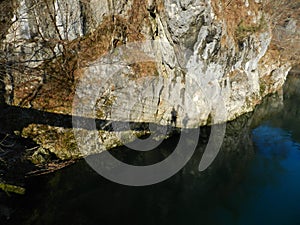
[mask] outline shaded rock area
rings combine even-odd
[[[89,126],[91,121],[95,122],[95,127],[101,135],[104,145],[102,150],[107,150],[122,145],[126,142],[132,141],[138,137],[151,134],[149,128],[150,124],[142,122],[140,123],[120,121],[98,120],[91,118],[77,117],[77,125],[72,125],[72,116],[68,115],[47,112],[33,109],[29,109],[1,104],[0,111],[0,183],[23,187],[26,176],[27,177],[49,173],[62,168],[75,162],[84,156],[93,153],[89,150],[87,154],[78,150],[75,138],[72,130],[78,128],[91,132],[94,128]],[[169,131],[163,135],[158,133],[156,135],[158,139],[163,139],[168,137],[171,133],[177,131],[169,127]],[[119,143],[115,141],[118,137],[116,133],[128,134],[126,139]],[[64,132],[64,136],[58,136],[60,132]],[[111,124],[114,123],[114,130]],[[63,140],[59,137],[65,137]],[[69,136],[66,135],[68,131]],[[129,127],[125,126],[129,124]]]
[[[12,133],[4,132],[1,128],[0,135],[0,187],[7,195],[12,194],[23,194],[26,192],[25,183],[26,177],[34,176],[43,174],[55,171],[68,165],[73,162],[73,160],[63,161],[56,157],[56,155],[47,150],[41,149],[39,145],[30,138],[24,138],[19,135]],[[5,193],[1,193],[2,196]]]
[[[4,133],[0,133],[0,161],[1,159],[0,166],[0,183],[6,183],[20,185],[24,185],[24,181],[25,175],[29,172],[34,170],[35,165],[26,159],[34,152],[34,149],[38,146],[34,142],[16,135]]]

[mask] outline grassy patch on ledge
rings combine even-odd
[[[261,31],[266,28],[267,24],[264,17],[262,16],[260,20],[259,24],[248,24],[242,19],[239,23],[235,31],[235,36],[238,41],[242,41],[243,40],[250,35]]]

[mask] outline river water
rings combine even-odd
[[[1,216],[2,224],[47,225],[57,225],[61,224],[80,225],[140,224],[145,225],[151,224],[218,225],[295,225],[300,224],[300,91],[300,78],[290,75],[282,92],[269,97],[255,111],[227,124],[227,129],[224,141],[220,152],[213,164],[204,172],[198,172],[198,165],[207,141],[208,128],[202,129],[198,146],[195,153],[186,166],[175,175],[167,180],[158,184],[144,187],[135,187],[125,186],[111,182],[100,176],[90,168],[84,160],[55,173],[33,178],[27,180],[27,193],[23,196],[12,196],[6,205],[10,210],[6,216]],[[167,155],[177,144],[179,135],[175,135],[150,153],[136,154],[123,147],[111,152],[117,157],[125,159],[131,163],[153,161]]]

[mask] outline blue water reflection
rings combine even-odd
[[[218,219],[218,224],[236,224],[251,225],[255,224],[274,225],[287,225],[300,224],[300,157],[299,144],[292,139],[292,133],[279,128],[273,127],[271,124],[267,123],[255,128],[252,133],[257,152],[252,162],[245,180],[231,196],[226,203],[228,207],[219,207],[218,214],[220,215]]]

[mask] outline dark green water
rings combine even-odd
[[[77,225],[141,224],[146,225],[150,224],[219,225],[300,225],[300,89],[300,79],[295,76],[290,76],[285,86],[283,102],[279,95],[271,96],[253,113],[242,117],[235,121],[228,123],[226,134],[221,151],[211,166],[204,172],[198,172],[198,165],[205,146],[205,137],[201,136],[197,149],[193,157],[181,171],[169,179],[159,184],[143,187],[132,187],[120,185],[109,181],[101,177],[96,173],[83,161],[77,163],[53,174],[27,180],[27,195],[20,197],[12,197],[7,204],[12,210],[9,221],[2,216],[3,224],[32,224],[53,225],[64,224]],[[147,162],[147,159],[159,158],[177,145],[178,137],[174,136],[162,144],[154,153],[141,155],[133,154],[124,148],[120,149],[129,154],[132,162],[141,161]],[[120,157],[125,157],[123,152]]]

